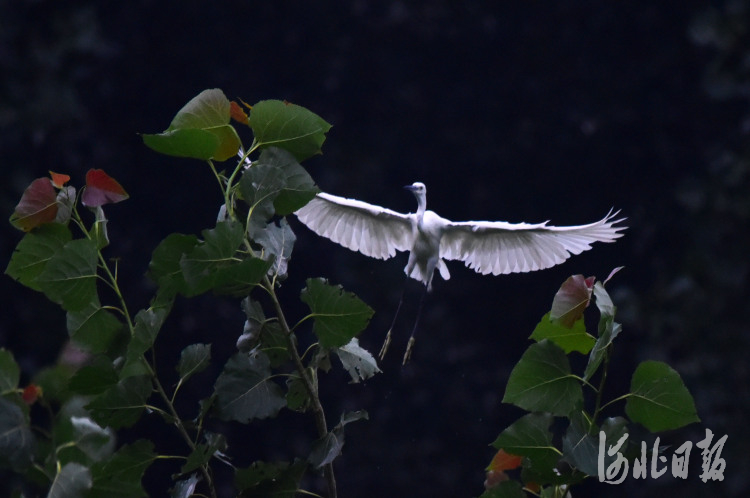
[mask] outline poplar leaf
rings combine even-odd
[[[309,307],[314,320],[313,330],[323,348],[335,348],[343,346],[366,327],[374,312],[370,307],[353,294],[345,291],[341,286],[328,284],[324,279],[307,279],[307,287],[302,291],[301,298]]]
[[[273,416],[286,405],[285,397],[279,385],[271,380],[270,360],[263,352],[255,351],[250,353],[239,353],[230,358],[215,384],[219,415],[222,420],[234,420],[245,424],[252,419],[260,419]]]
[[[168,155],[206,160],[213,159],[219,161],[224,161],[236,155],[242,144],[234,128],[229,124],[231,115],[230,102],[220,89],[209,89],[202,92],[191,100],[176,114],[167,130],[159,134],[146,134],[142,136],[144,143],[155,151]]]
[[[331,125],[314,113],[300,106],[283,101],[275,100],[264,100],[252,106],[249,118],[249,124],[253,131],[257,144],[261,147],[273,146],[285,149],[292,153],[299,162],[316,154],[320,153],[326,134],[330,129]]]
[[[55,221],[58,209],[57,200],[57,193],[54,188],[52,181],[48,178],[45,177],[36,179],[25,189],[19,202],[9,220],[15,227],[27,232],[46,223]]]
[[[667,364],[659,361],[644,361],[637,368],[632,377],[631,384],[631,393],[626,402],[625,412],[632,421],[639,423],[652,432],[659,432],[679,428],[691,423],[700,421],[696,411],[693,399],[683,382],[679,374]]]

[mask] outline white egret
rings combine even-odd
[[[481,221],[453,222],[426,208],[426,186],[420,182],[404,187],[413,192],[419,204],[416,213],[405,214],[357,200],[320,193],[305,206],[295,213],[299,220],[314,232],[347,248],[378,259],[389,259],[399,251],[411,251],[404,271],[406,275],[425,284],[425,292],[430,290],[434,272],[437,268],[443,280],[449,280],[450,274],[444,260],[460,260],[478,273],[496,275],[545,269],[561,263],[571,256],[590,249],[593,242],[614,242],[626,227],[614,226],[625,218],[614,219],[619,212],[610,212],[602,219],[591,224],[563,227],[549,226],[547,222],[536,224]],[[403,361],[408,360],[414,340],[415,323]],[[381,353],[381,360],[390,342],[390,328]]]

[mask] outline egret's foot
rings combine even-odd
[[[415,343],[415,339],[412,335],[409,340],[403,358],[402,365],[406,365],[410,359],[411,357],[413,347]]]
[[[391,342],[391,329],[389,329],[387,333],[386,337],[379,353],[379,358],[382,362],[387,351]]]

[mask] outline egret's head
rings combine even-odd
[[[411,185],[405,186],[404,188],[411,191],[415,196],[417,200],[418,204],[418,209],[417,213],[424,213],[426,206],[426,186],[420,182],[416,182]]]
[[[419,197],[426,194],[426,187],[423,183],[419,182],[415,182],[411,185],[408,185],[404,187],[404,188],[413,192],[415,196]]]

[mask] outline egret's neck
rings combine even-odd
[[[422,194],[417,196],[418,206],[417,213],[417,217],[420,221],[421,220],[423,219],[426,208],[426,194]]]

